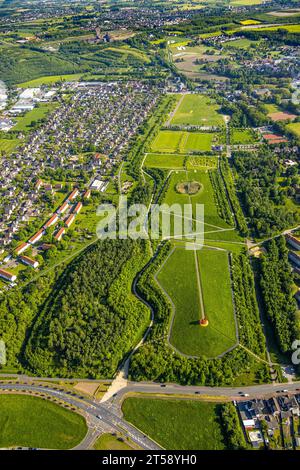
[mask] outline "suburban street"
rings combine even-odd
[[[258,398],[290,393],[296,393],[300,391],[300,382],[286,384],[267,384],[243,387],[225,387],[185,386],[174,384],[163,384],[123,381],[124,386],[112,395],[108,390],[108,400],[101,401],[83,396],[78,393],[65,390],[56,385],[38,383],[40,379],[27,377],[27,383],[0,383],[0,392],[17,392],[33,394],[38,393],[45,397],[50,396],[59,399],[80,410],[86,418],[89,430],[83,441],[74,450],[82,450],[91,448],[95,440],[100,434],[110,432],[117,432],[128,438],[141,448],[147,450],[155,450],[160,449],[159,445],[146,436],[141,432],[122,418],[121,404],[124,398],[128,395],[144,393],[159,396],[167,395],[177,396],[183,399],[201,397],[208,400],[210,399],[245,400],[245,396],[252,398]]]

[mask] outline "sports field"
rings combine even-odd
[[[87,427],[83,417],[62,407],[43,399],[24,395],[0,395],[0,447],[14,447],[18,446],[51,449],[69,449],[74,447],[82,441],[87,431]]]
[[[122,408],[125,419],[131,423],[157,442],[164,448],[168,450],[178,449],[203,450],[221,450],[225,448],[219,416],[219,404],[189,400],[129,397],[123,403]]]
[[[181,248],[176,248],[156,276],[160,285],[167,293],[173,301],[175,308],[175,314],[170,333],[170,343],[182,353],[194,356],[216,357],[237,343],[236,337],[228,256],[227,251],[218,251],[205,248],[197,251],[198,263],[200,270],[201,287],[204,305],[204,315],[210,321],[207,327],[201,327],[198,323],[202,316],[197,278],[197,265],[194,251]]]
[[[171,120],[171,125],[179,126],[183,125],[184,126],[206,126],[210,127],[215,126],[222,126],[224,123],[222,115],[217,112],[219,107],[213,100],[206,96],[197,94],[186,94],[183,99]]]
[[[191,153],[211,151],[213,145],[217,145],[219,142],[219,136],[215,133],[209,133],[174,131],[163,130],[158,133],[151,146],[151,152],[156,153]]]

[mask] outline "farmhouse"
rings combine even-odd
[[[8,281],[13,282],[17,279],[17,276],[3,269],[0,269],[0,277]]]
[[[60,241],[65,233],[65,229],[64,227],[62,228],[55,234],[54,238],[58,241]]]
[[[29,266],[33,268],[37,268],[39,265],[38,261],[34,260],[27,256],[20,256],[20,259],[24,264]]]
[[[67,227],[70,227],[73,222],[74,222],[75,218],[74,214],[72,214],[66,219],[65,223]]]
[[[43,235],[44,234],[44,230],[42,229],[40,229],[36,234],[29,239],[29,243],[33,244],[40,240],[40,239]]]
[[[25,242],[22,243],[17,247],[15,251],[16,255],[20,255],[23,252],[30,246],[29,243]]]

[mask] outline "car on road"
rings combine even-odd
[[[166,387],[166,384],[160,384],[161,387]]]
[[[249,394],[245,393],[242,393],[242,396],[245,397],[249,397]]]
[[[288,390],[287,389],[283,389],[282,392],[284,393],[288,393]]]
[[[99,419],[102,419],[102,416],[100,415],[95,416]]]

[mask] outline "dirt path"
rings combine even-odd
[[[171,126],[171,122],[178,109],[182,102],[185,95],[183,93],[182,95],[177,103],[177,104],[174,110],[170,113],[169,118],[165,125],[168,127]]]

